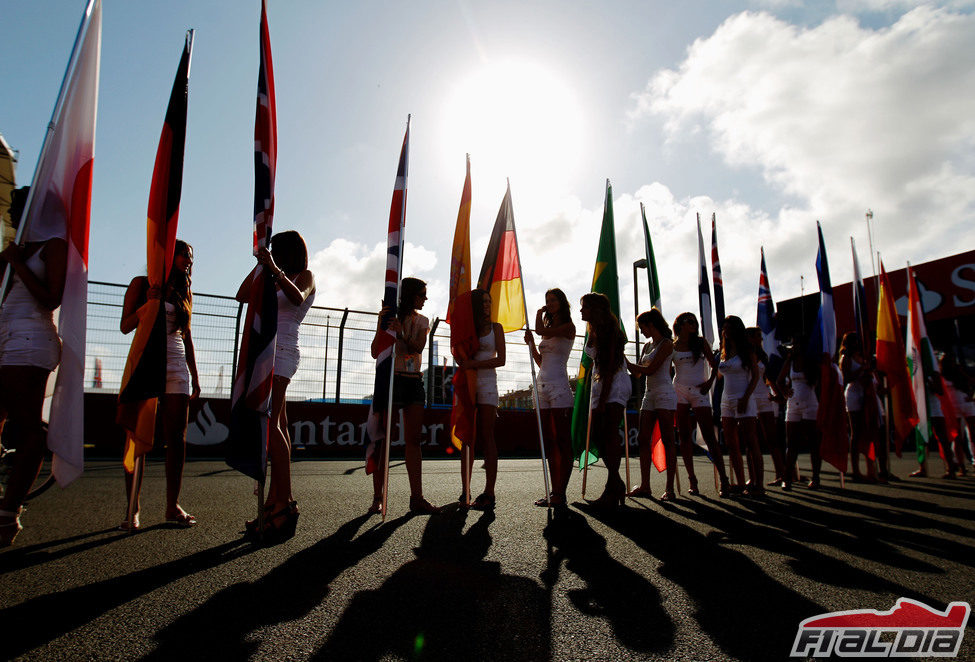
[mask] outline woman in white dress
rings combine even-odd
[[[763,460],[757,437],[757,410],[752,395],[757,385],[759,376],[755,354],[746,334],[743,322],[737,316],[727,316],[722,326],[721,339],[721,360],[718,369],[724,381],[721,405],[722,425],[732,467],[738,480],[738,487],[744,486],[744,493],[753,496],[764,495]],[[741,444],[749,458],[749,481],[745,483],[742,461]]]
[[[640,331],[649,341],[643,347],[639,364],[627,363],[628,370],[637,378],[646,378],[646,389],[641,406],[639,444],[641,484],[630,492],[628,496],[651,496],[650,482],[651,446],[654,428],[659,425],[666,458],[666,488],[659,500],[666,501],[674,499],[674,482],[676,474],[676,448],[674,438],[674,420],[677,401],[670,373],[673,355],[672,331],[657,308],[639,314],[637,321]],[[692,473],[691,486],[693,494],[698,494],[697,485]]]
[[[315,298],[316,290],[314,276],[308,268],[307,247],[301,235],[295,231],[285,231],[272,236],[271,250],[261,249],[257,256],[258,263],[267,267],[271,277],[276,281],[278,312],[272,395],[271,423],[268,444],[268,456],[270,464],[270,481],[264,505],[265,514],[263,535],[265,539],[284,539],[293,536],[299,514],[296,501],[292,497],[290,465],[291,457],[291,445],[285,403],[286,391],[299,366],[299,327]],[[248,302],[254,271],[240,285],[236,298],[240,302]],[[249,532],[255,531],[256,521],[250,521],[245,525]]]
[[[555,288],[547,291],[545,297],[546,305],[536,311],[535,332],[543,338],[536,349],[534,337],[530,330],[526,330],[525,339],[530,348],[533,360],[541,367],[537,380],[537,393],[545,440],[552,486],[551,505],[560,507],[566,505],[566,491],[572,469],[571,428],[571,415],[574,399],[567,375],[567,363],[575,338],[575,327],[571,318],[569,303],[562,290]],[[546,507],[550,500],[543,497],[535,502],[535,506]]]
[[[40,470],[45,452],[42,428],[42,409],[48,377],[60,362],[61,344],[52,314],[61,304],[64,288],[67,260],[67,244],[64,237],[51,237],[44,241],[28,242],[21,246],[12,243],[0,253],[0,273],[8,264],[13,274],[0,315],[0,430],[9,422],[9,434],[16,439],[15,463],[0,504],[0,547],[10,546],[22,528],[19,518],[24,500]],[[16,228],[19,223],[28,188],[16,189],[12,197],[11,218]]]
[[[163,300],[166,318],[166,376],[165,393],[159,400],[157,412],[166,449],[165,469],[166,477],[166,521],[184,527],[196,525],[196,519],[178,504],[185,458],[189,400],[199,397],[200,387],[190,326],[192,304],[191,281],[193,258],[193,248],[184,241],[176,240],[171,270],[163,288],[149,286],[149,279],[144,276],[134,277],[126,290],[120,322],[121,333],[127,334],[135,330],[140,319],[139,310],[150,300]],[[124,530],[140,527],[139,515],[141,483],[132,491],[133,474],[125,471],[126,499],[134,498],[131,523],[127,516],[118,527]]]
[[[495,368],[505,365],[506,356],[503,326],[491,320],[491,293],[477,289],[471,291],[471,303],[474,327],[479,340],[478,348],[472,358],[458,358],[458,370],[476,370],[476,441],[483,444],[484,462],[486,481],[484,490],[471,504],[472,508],[484,510],[493,509],[496,501],[495,490],[498,466],[498,456],[494,433],[494,428],[499,400]],[[468,486],[471,465],[462,461],[462,481]]]

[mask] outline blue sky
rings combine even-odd
[[[696,213],[717,215],[728,312],[754,322],[760,244],[765,245],[774,299],[798,295],[800,273],[814,281],[815,219],[822,219],[835,282],[850,280],[849,236],[855,236],[865,272],[870,272],[864,210],[874,209],[876,247],[894,268],[969,249],[975,233],[975,52],[971,1],[919,6],[894,0],[850,0],[806,6],[786,0],[762,2],[410,2],[330,3],[271,0],[269,16],[277,90],[279,144],[275,228],[300,230],[308,241],[322,305],[373,309],[381,295],[383,235],[406,115],[413,114],[405,270],[430,282],[429,317],[444,314],[451,239],[464,175],[464,154],[471,151],[473,175],[472,235],[475,273],[510,175],[530,310],[538,306],[545,288],[561,285],[574,303],[589,288],[607,177],[614,186],[624,316],[632,310],[631,263],[643,254],[638,202],[646,203],[658,257],[665,317],[696,308]],[[90,255],[91,279],[124,282],[144,269],[144,222],[153,157],[185,29],[197,29],[192,68],[180,235],[196,246],[195,290],[229,295],[251,266],[252,161],[259,2],[105,0]],[[29,181],[82,9],[81,0],[5,1],[3,10],[4,38],[0,46],[0,132],[19,153],[18,179]]]

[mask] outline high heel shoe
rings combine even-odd
[[[273,544],[287,540],[295,536],[297,521],[300,514],[298,510],[296,501],[291,501],[288,505],[276,512],[265,518],[264,527],[260,534],[261,541]]]
[[[8,511],[0,511],[0,518],[8,518],[12,520],[6,523],[0,524],[0,548],[6,547],[11,545],[19,533],[23,528],[19,519],[22,509],[18,508],[16,512]]]
[[[609,511],[625,505],[626,493],[625,486],[621,481],[617,484],[608,484],[600,497],[591,502],[593,506],[601,510]]]
[[[372,503],[367,510],[367,513],[372,514],[382,514],[382,496],[374,496]]]
[[[628,492],[626,496],[633,498],[643,497],[648,498],[652,498],[652,493],[650,487],[641,487],[643,486],[635,488],[629,492]]]
[[[720,481],[720,485],[718,494],[719,498],[729,498],[731,494],[731,487],[727,478],[722,478]]]
[[[698,496],[700,493],[698,487],[698,482],[696,477],[688,476],[689,482],[688,494],[692,496]]]

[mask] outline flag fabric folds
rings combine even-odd
[[[177,230],[181,192],[188,98],[188,88],[193,38],[193,32],[188,31],[174,81],[157,150],[150,189],[147,217],[147,274],[149,287],[163,288],[172,265]],[[165,393],[167,358],[167,330],[163,299],[147,300],[138,312],[139,320],[127,359],[120,389],[117,422],[127,431],[123,464],[129,473],[135,471],[135,460],[152,449],[158,398]]]
[[[903,442],[913,431],[919,421],[912,383],[911,376],[908,370],[907,356],[902,338],[895,301],[888,277],[881,262],[880,286],[878,294],[878,302],[876,344],[877,369],[885,374],[891,405],[889,414],[896,432],[895,441],[895,449],[899,458]]]
[[[492,320],[501,324],[505,332],[509,332],[524,328],[527,323],[517,241],[515,230],[510,188],[509,184],[502,202],[487,249],[478,280],[478,288],[490,293],[492,304]]]
[[[698,281],[700,326],[701,334],[710,347],[714,346],[715,335],[712,323],[712,303],[709,283],[707,273],[707,266],[699,213],[697,219],[697,225],[699,249],[699,266]]]
[[[377,358],[373,397],[369,412],[367,430],[371,439],[367,449],[366,471],[370,474],[379,466],[377,453],[379,442],[385,440],[386,432],[384,421],[389,412],[394,365],[394,352],[396,333],[389,326],[390,321],[396,317],[404,240],[409,156],[409,118],[398,164],[387,229],[387,253],[383,305],[388,313],[379,321],[383,333],[379,336],[380,348]]]
[[[821,371],[820,385],[821,389],[817,421],[822,438],[821,447],[822,458],[842,472],[847,472],[849,449],[848,422],[845,406],[842,375],[833,360],[836,348],[835,314],[833,309],[832,290],[827,257],[821,226],[817,221],[818,240],[819,244],[816,261],[817,274],[820,287],[820,305],[817,317],[817,331],[810,346],[810,352],[819,363]]]
[[[470,239],[471,189],[470,156],[466,157],[466,175],[455,230],[451,256],[449,290],[448,296],[449,302],[445,321],[450,325],[455,300],[457,296],[471,289],[471,262]]]
[[[476,371],[464,370],[455,370],[452,378],[453,394],[450,423],[451,427],[451,441],[455,448],[461,449],[464,444],[473,444],[475,439],[474,415],[476,404]],[[471,302],[472,295],[470,291],[459,294],[454,301],[454,316],[450,328],[450,351],[455,360],[471,358],[477,351],[479,341],[474,323]]]
[[[87,311],[88,248],[102,21],[101,0],[91,0],[86,7],[44,144],[37,165],[19,231],[18,243],[41,242],[60,237],[67,243],[66,275],[61,306],[55,313],[55,321],[62,344],[60,365],[49,377],[47,395],[53,383],[53,397],[45,401],[44,414],[49,420],[47,444],[53,454],[52,473],[59,485],[65,486],[81,475],[83,467],[83,405]]]
[[[644,204],[641,201],[640,205],[644,234],[648,276],[649,295],[652,308],[656,308],[662,312],[661,293],[653,248],[648,225],[646,217]]]
[[[716,317],[716,326],[718,337],[720,337],[720,332],[724,322],[725,316],[723,293],[723,284],[718,249],[716,230],[716,216],[713,212],[712,217],[711,253],[714,301]]]
[[[932,430],[929,395],[933,395],[938,398],[945,420],[948,439],[941,440],[940,447],[947,447],[958,433],[956,416],[949,424],[949,415],[954,411],[949,392],[940,373],[940,369],[927,333],[923,310],[915,275],[909,264],[907,268],[908,294],[907,364],[911,378],[918,420],[915,430],[917,461],[922,464],[926,461],[927,446],[932,434]],[[940,385],[941,394],[930,393],[928,389],[929,380]]]
[[[610,301],[611,310],[618,318],[620,313],[620,304],[612,193],[611,183],[607,179],[605,195],[604,211],[591,289],[592,292],[604,294]],[[574,457],[578,460],[580,469],[595,462],[598,458],[595,447],[591,446],[588,457],[584,458],[589,411],[593,360],[583,351],[576,383],[571,425],[573,450]],[[588,344],[588,329],[584,340]]]
[[[783,362],[778,350],[777,333],[774,302],[771,294],[763,247],[760,249],[761,255],[761,261],[756,321],[756,326],[762,331],[762,346],[769,359],[766,373],[770,379],[774,381],[780,370]]]
[[[247,310],[238,359],[238,369],[232,391],[230,425],[227,456],[228,465],[262,483],[266,475],[267,453],[271,408],[271,399],[277,320],[277,297],[274,283],[267,269],[261,265],[252,272]],[[253,248],[255,256],[260,248],[268,248],[272,232],[277,148],[276,115],[273,68],[266,8],[266,2],[262,2],[260,33],[260,56],[255,125],[255,193],[253,231]]]

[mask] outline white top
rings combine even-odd
[[[472,359],[479,361],[488,360],[496,357],[495,337],[493,324],[491,329],[487,335],[479,337],[479,344],[478,349]],[[479,368],[477,371],[477,378],[482,379],[486,378],[491,379],[497,378],[495,368]]]
[[[307,296],[300,306],[295,306],[279,288],[277,292],[278,312],[276,346],[281,347],[298,348],[299,328],[302,321],[313,303],[316,294],[314,290]]]
[[[547,337],[542,339],[538,346],[538,351],[542,358],[538,380],[542,382],[553,383],[568,383],[567,366],[568,358],[572,348],[574,339],[565,337]]]
[[[656,371],[647,376],[647,382],[646,387],[648,391],[673,388],[669,372],[670,360],[673,354],[672,343],[671,348]],[[660,349],[660,345],[654,344],[652,341],[645,344],[640,358],[640,365],[645,366],[649,365],[654,359]]]
[[[176,315],[176,305],[168,301],[164,302],[166,316],[167,340],[166,356],[167,360],[167,375],[174,375],[188,376],[188,369],[182,329],[178,325]]]
[[[695,360],[693,352],[689,351],[679,351],[675,350],[672,355],[672,359],[675,369],[674,384],[691,387],[696,387],[707,381],[708,377],[707,370],[707,361],[703,353]]]
[[[854,378],[846,383],[845,393],[852,394],[858,397],[862,397],[864,393],[863,383],[860,378]],[[850,372],[855,372],[861,369],[861,364],[850,357]]]
[[[30,292],[17,274],[13,272],[9,293],[4,302],[0,316],[0,324],[5,324],[13,320],[30,320],[53,325],[53,311],[44,308]],[[32,254],[25,262],[25,266],[43,282],[47,278],[46,265],[41,258],[42,246]]]
[[[793,392],[793,398],[808,398],[811,394],[814,398],[815,394],[807,380],[804,372],[795,370],[794,366],[790,366],[790,371],[789,376]]]
[[[739,400],[744,396],[751,378],[750,372],[743,364],[740,356],[736,355],[719,363],[719,371],[724,378],[723,397],[727,397],[730,400]]]

